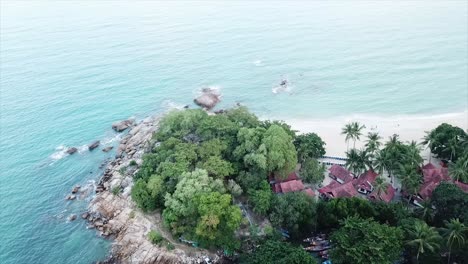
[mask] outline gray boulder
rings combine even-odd
[[[195,104],[208,110],[212,109],[216,104],[220,102],[221,98],[220,94],[214,89],[208,88],[204,88],[201,95],[194,99]]]
[[[94,150],[96,148],[100,145],[100,141],[95,141],[95,142],[89,145],[88,148],[90,151]]]
[[[121,132],[125,130],[134,124],[135,121],[132,119],[127,119],[129,120],[125,120],[113,123],[111,128],[117,132]]]
[[[70,155],[76,153],[78,149],[74,147],[70,147],[72,148],[67,149],[66,153]]]
[[[108,152],[113,149],[113,146],[110,146],[106,147],[103,149],[101,150],[104,152]]]

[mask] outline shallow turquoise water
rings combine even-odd
[[[261,2],[213,3],[209,2],[165,3],[109,3],[11,2],[1,1],[0,78],[0,196],[1,200],[0,217],[0,263],[90,263],[105,256],[109,245],[80,221],[69,223],[65,220],[69,214],[83,212],[88,200],[65,202],[64,198],[74,184],[84,185],[100,176],[99,163],[113,155],[95,151],[61,158],[59,146],[82,146],[98,139],[108,142],[116,137],[110,128],[111,122],[132,116],[143,117],[147,114],[164,111],[170,106],[190,103],[197,90],[206,85],[219,86],[224,96],[221,108],[240,101],[260,115],[281,118],[296,117],[331,118],[338,115],[361,114],[432,114],[458,112],[467,110],[468,56],[467,4],[463,1],[439,2],[386,3],[374,2],[295,3]],[[291,91],[273,94],[272,91],[282,78],[289,78]]]

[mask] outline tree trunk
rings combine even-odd
[[[451,246],[452,246],[450,243],[449,249],[448,262],[446,263],[450,264],[451,252]]]

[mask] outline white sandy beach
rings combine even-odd
[[[289,119],[285,121],[294,129],[302,133],[315,132],[326,142],[326,155],[331,156],[345,157],[345,152],[347,148],[345,141],[345,136],[341,134],[342,127],[346,124],[350,122],[356,121],[366,126],[360,141],[355,143],[357,148],[363,147],[368,132],[378,132],[383,137],[382,141],[387,141],[389,137],[397,133],[402,141],[409,141],[414,140],[420,143],[426,132],[433,129],[442,123],[446,123],[466,129],[468,128],[468,111],[463,112],[430,116],[409,115],[405,116],[387,116],[389,117],[359,115],[325,120],[321,119]],[[423,157],[428,160],[428,150],[424,149]],[[353,142],[350,140],[349,147],[353,147]]]

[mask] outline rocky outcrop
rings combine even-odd
[[[165,263],[169,264],[182,263],[204,263],[202,256],[209,254],[199,249],[190,248],[186,250],[181,249],[181,245],[176,245],[175,249],[170,251],[165,248],[153,245],[147,238],[149,231],[155,229],[160,231],[160,216],[143,214],[137,209],[130,195],[133,183],[132,178],[136,172],[136,168],[141,164],[143,155],[151,145],[151,137],[157,126],[157,118],[150,117],[133,127],[126,136],[122,139],[118,148],[116,158],[108,164],[103,175],[96,188],[96,195],[88,207],[88,211],[80,216],[89,222],[87,228],[96,230],[102,236],[114,239],[109,259],[100,263]],[[136,160],[137,166],[130,166],[130,160]],[[120,189],[121,193],[115,194],[111,193],[116,188]],[[179,242],[171,240],[175,245]]]
[[[100,141],[96,141],[94,142],[88,146],[88,149],[91,151],[98,147],[100,145]]]
[[[70,155],[75,153],[79,150],[75,147],[72,147],[66,150],[66,154],[69,154]]]
[[[134,119],[127,119],[129,120],[125,120],[113,123],[111,128],[117,132],[121,132],[125,130],[131,126],[134,125],[135,121]]]
[[[203,88],[202,90],[202,94],[196,98],[194,100],[195,104],[196,104],[208,110],[212,109],[216,104],[220,102],[221,98],[221,97],[217,90],[216,89],[208,88]]]
[[[109,146],[102,149],[103,152],[108,152],[113,149],[113,146]]]

